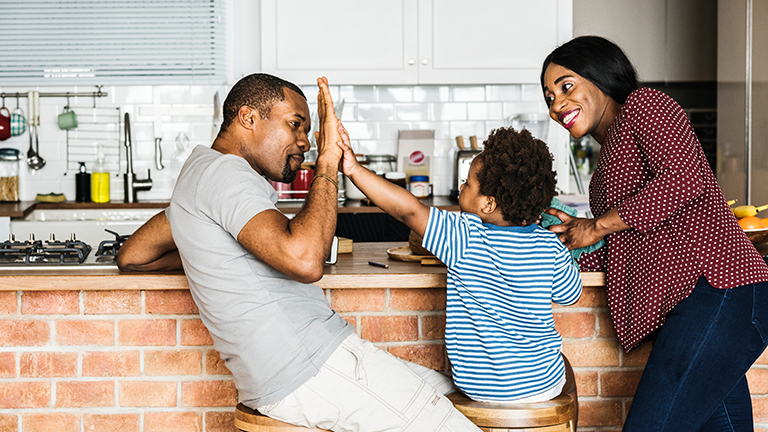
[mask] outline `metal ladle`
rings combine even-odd
[[[39,136],[37,130],[39,119],[38,113],[39,105],[39,93],[35,91],[31,91],[28,95],[28,100],[29,104],[28,109],[30,117],[29,125],[30,145],[27,155],[27,163],[30,169],[35,171],[45,167],[46,161],[39,154]],[[37,150],[33,148],[32,132],[35,134],[35,142]]]

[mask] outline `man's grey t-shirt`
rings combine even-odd
[[[201,318],[212,335],[215,349],[219,351],[233,375],[240,401],[253,408],[277,402],[289,394],[314,375],[353,328],[330,308],[321,288],[293,280],[256,258],[237,241],[238,234],[251,218],[264,210],[276,209],[277,196],[274,188],[241,157],[223,154],[203,146],[197,146],[182,168],[166,215],[170,223],[174,240],[179,250],[192,295],[199,309]]]

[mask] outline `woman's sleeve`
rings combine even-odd
[[[630,130],[638,146],[646,167],[652,174],[652,180],[618,206],[620,218],[630,226],[642,233],[647,233],[685,204],[701,194],[703,190],[703,178],[699,159],[698,140],[682,108],[671,98],[661,92],[645,92],[636,99],[628,103],[626,114]]]

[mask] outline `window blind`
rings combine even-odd
[[[94,85],[148,84],[223,84],[226,80],[227,57],[224,0],[0,0],[0,86],[73,84]]]

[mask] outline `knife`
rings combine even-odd
[[[211,139],[212,141],[216,139],[218,132],[218,124],[220,120],[219,94],[220,93],[216,92],[213,98],[213,115],[212,134]]]

